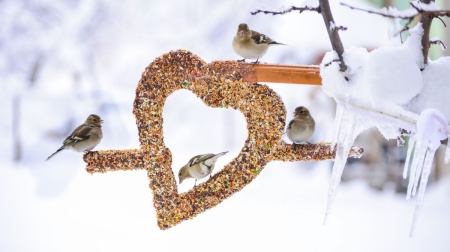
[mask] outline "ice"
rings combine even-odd
[[[423,203],[424,196],[428,179],[433,162],[435,152],[439,147],[441,145],[440,140],[447,138],[447,132],[449,128],[447,120],[443,114],[438,109],[426,109],[421,114],[417,123],[417,134],[411,136],[407,159],[405,166],[404,177],[406,177],[407,167],[409,160],[412,147],[415,141],[415,150],[413,160],[411,167],[408,187],[406,199],[409,200],[411,196],[415,196],[418,188],[418,195],[412,224],[410,232],[410,236],[413,236],[416,225],[421,207]]]
[[[445,153],[445,160],[444,158],[445,164],[448,164],[450,160],[450,141],[446,143],[448,144],[447,145]]]
[[[426,154],[426,147],[425,145],[424,147],[422,142],[418,141],[416,144],[413,161],[411,166],[410,175],[406,199],[409,201],[411,194],[415,195],[415,191],[413,194],[412,192],[416,190],[415,189],[417,186],[418,181],[420,176],[419,175],[421,171],[425,154]]]
[[[336,147],[337,141],[338,143],[338,138],[340,130],[340,128],[344,111],[344,110],[343,106],[339,105],[336,108],[336,112],[334,126],[333,130],[334,129],[331,145],[332,146]]]
[[[335,123],[339,125],[335,130],[334,137],[336,137],[337,143],[336,157],[334,162],[331,180],[328,193],[328,200],[327,204],[326,211],[323,223],[325,224],[329,216],[333,202],[337,192],[337,190],[341,180],[341,176],[345,166],[350,149],[352,146],[354,141],[359,134],[366,128],[366,124],[360,118],[357,114],[344,108],[344,105],[338,102]]]
[[[415,141],[415,135],[413,134],[411,134],[409,139],[408,146],[407,156],[405,162],[405,164],[403,174],[403,178],[406,179],[407,177],[408,168],[410,164],[411,154],[412,150],[414,149]]]
[[[423,170],[421,176],[419,192],[416,202],[416,204],[414,213],[413,222],[410,231],[410,237],[412,237],[414,233],[417,222],[421,207],[422,207],[426,188],[429,176],[433,162],[434,156],[434,152],[436,152],[429,149],[428,149],[426,153],[426,157],[424,161]]]

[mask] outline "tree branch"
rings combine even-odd
[[[445,44],[440,40],[436,38],[432,38],[432,40],[431,38],[429,42],[431,46],[431,44],[433,44],[440,45],[442,49],[442,50],[446,50],[447,48]]]
[[[302,7],[298,7],[292,6],[292,7],[286,10],[280,11],[275,11],[261,10],[259,9],[253,12],[249,12],[252,14],[250,15],[255,15],[259,13],[269,14],[276,15],[283,15],[290,12],[295,11],[299,11],[299,13],[302,13],[304,11],[315,11],[319,13],[321,13],[320,7],[307,7],[309,6]]]
[[[287,10],[279,11],[275,11],[261,10],[259,9],[250,13],[253,15],[260,13],[276,15],[282,15],[294,11],[299,11],[300,14],[304,11],[315,11],[322,14],[332,46],[333,50],[337,52],[339,58],[340,66],[340,71],[344,72],[348,69],[344,61],[343,56],[344,49],[338,33],[339,30],[345,30],[348,28],[341,26],[336,26],[331,11],[328,0],[319,0],[319,7],[307,7],[309,6],[301,7],[297,7],[293,6]]]
[[[423,64],[423,69],[427,64],[428,60],[428,56],[430,45],[430,39],[429,35],[432,22],[435,16],[433,13],[425,12],[421,12],[421,10],[412,3],[410,3],[412,7],[422,14],[421,17],[420,21],[422,25],[424,32],[422,38],[421,45],[422,43]],[[423,3],[429,4],[432,0],[422,0]]]
[[[345,6],[353,10],[365,11],[365,12],[378,15],[389,18],[394,18],[403,19],[408,21],[399,32],[394,35],[398,35],[403,32],[409,30],[409,25],[413,22],[414,18],[420,15],[421,19],[420,21],[423,25],[424,30],[429,29],[428,25],[431,25],[431,20],[435,18],[440,19],[445,27],[446,25],[440,17],[450,17],[450,11],[432,11],[424,10],[420,8],[412,3],[410,3],[412,8],[416,10],[416,14],[406,15],[395,15],[378,11],[368,10],[352,6],[345,3],[341,3],[341,5]],[[429,35],[424,36],[422,41],[423,49],[429,48],[429,44],[424,42],[429,39]],[[428,49],[423,51],[424,56],[428,57]],[[430,4],[430,0],[423,0],[422,2],[426,4]],[[427,60],[426,57],[424,60],[424,64],[426,64]],[[428,32],[423,34],[430,34]]]
[[[340,71],[344,73],[347,69],[347,67],[344,61],[343,56],[344,50],[343,45],[340,39],[339,34],[337,29],[330,29],[331,25],[335,23],[332,14],[329,4],[328,0],[319,0],[319,5],[322,12],[322,16],[332,45],[333,50],[337,52],[340,62]]]
[[[446,10],[434,11],[424,10],[413,4],[415,3],[411,2],[410,4],[418,13],[423,15],[424,14],[428,14],[432,15],[437,18],[438,17],[442,17],[447,16],[445,17],[450,17],[450,10]],[[422,3],[428,4],[432,1],[432,2],[436,2],[434,0],[421,0]]]
[[[437,11],[433,10],[425,10],[411,2],[410,4],[413,9],[415,9],[416,13],[409,15],[402,16],[385,13],[379,11],[375,11],[354,7],[344,3],[341,3],[341,5],[348,7],[352,9],[363,11],[373,14],[382,15],[380,16],[391,18],[396,18],[408,20],[407,24],[404,27],[399,33],[409,29],[408,27],[416,16],[421,15],[420,22],[424,31],[422,38],[422,44],[423,64],[422,69],[425,67],[428,61],[428,54],[430,46],[430,40],[429,35],[431,24],[434,18],[437,18],[443,22],[444,26],[447,26],[440,17],[447,16],[445,17],[450,17],[450,10],[441,10]],[[426,4],[430,4],[430,2],[434,2],[434,0],[421,0],[422,3]],[[445,48],[445,46],[441,41],[441,45]]]

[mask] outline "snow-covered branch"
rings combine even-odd
[[[377,10],[365,9],[349,5],[345,3],[341,3],[341,5],[348,7],[351,9],[356,10],[367,12],[367,13],[379,15],[384,17],[402,19],[409,20],[414,19],[417,15],[427,14],[431,15],[435,18],[445,16],[450,17],[450,10],[425,10],[425,4],[418,5],[417,3],[411,2],[410,4],[412,8],[404,11],[400,11],[392,7],[387,8],[380,9],[382,10]]]
[[[300,7],[293,6],[288,9],[279,11],[264,10],[258,9],[250,14],[255,15],[259,13],[269,14],[276,15],[283,15],[287,13],[289,13],[293,11],[297,11],[300,13],[302,13],[304,11],[315,11],[319,13],[321,13],[320,7],[310,7],[308,6]]]
[[[321,75],[323,82],[323,90],[336,101],[337,105],[334,140],[337,144],[337,150],[329,192],[325,221],[329,216],[350,147],[358,134],[371,127],[377,127],[382,135],[388,139],[398,139],[399,146],[403,144],[402,138],[409,134],[408,151],[406,160],[404,178],[409,174],[408,199],[418,193],[415,213],[410,235],[413,235],[414,230],[423,200],[427,182],[435,152],[440,145],[449,139],[450,133],[450,110],[446,103],[450,89],[447,81],[450,77],[450,57],[443,57],[435,61],[430,61],[425,69],[421,45],[425,31],[420,21],[416,26],[410,29],[410,36],[401,46],[390,46],[376,49],[370,52],[363,48],[351,48],[346,50],[344,56],[350,69],[348,72],[353,75],[349,82],[337,81],[340,74],[337,67],[328,63],[336,58],[336,52],[330,52],[325,55],[321,65]],[[447,164],[450,159],[450,148],[448,144],[444,160]],[[430,39],[438,44],[437,39]]]
[[[429,33],[433,19],[437,18],[446,26],[444,22],[440,17],[450,17],[450,10],[439,10],[439,8],[434,2],[434,0],[421,0],[423,1],[411,2],[410,4],[412,8],[408,9],[404,11],[398,11],[397,9],[390,7],[387,9],[384,8],[380,10],[372,10],[364,9],[352,6],[345,3],[341,3],[341,5],[351,8],[351,9],[363,11],[373,14],[382,15],[380,16],[391,18],[408,20],[404,26],[396,35],[404,31],[409,30],[409,25],[411,24],[415,17],[420,16],[420,22],[422,25],[424,32],[422,38],[423,67],[421,67],[422,71],[428,62],[428,53],[430,45]],[[443,48],[446,46],[444,44]]]
[[[440,39],[436,38],[432,38],[432,40],[431,38],[429,42],[431,46],[431,44],[433,44],[440,45],[442,50],[446,50],[447,48],[446,46]]]
[[[304,11],[315,11],[321,14],[325,23],[326,28],[332,45],[333,50],[337,52],[337,55],[339,59],[340,64],[339,64],[341,72],[346,72],[347,68],[343,58],[344,48],[338,32],[340,30],[346,30],[346,28],[342,26],[336,26],[333,18],[330,6],[328,0],[319,0],[319,5],[316,7],[305,6],[301,7],[295,7],[293,6],[287,10],[279,11],[262,10],[258,9],[257,11],[250,13],[253,15],[260,13],[276,15],[280,15],[288,13],[295,10],[299,10],[300,13]],[[345,77],[346,81],[349,78]]]

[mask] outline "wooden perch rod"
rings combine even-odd
[[[250,73],[244,75],[244,80],[252,82],[266,82],[279,83],[296,84],[300,84],[321,85],[322,80],[320,76],[320,71],[319,66],[300,66],[290,65],[268,64],[258,64],[250,66],[254,71]]]

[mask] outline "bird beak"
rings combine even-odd
[[[242,35],[244,35],[245,32],[243,31],[245,30],[241,30],[238,32]]]
[[[184,179],[180,177],[179,180],[179,184],[181,184],[182,183]]]

